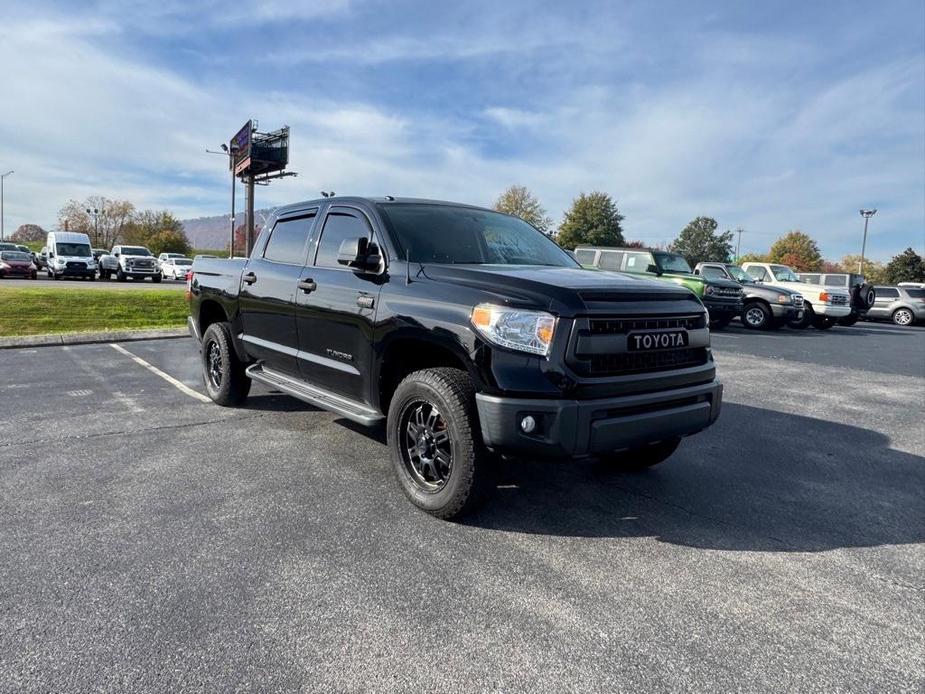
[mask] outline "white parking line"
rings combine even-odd
[[[110,343],[111,347],[130,358],[151,372],[160,377],[175,387],[182,392],[202,402],[212,402],[209,398],[190,388],[188,386],[139,357],[133,354],[119,345],[114,343]]]

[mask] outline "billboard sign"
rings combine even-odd
[[[250,119],[232,138],[230,143],[230,147],[232,154],[230,158],[230,166],[236,175],[245,170],[250,165],[252,137],[253,129],[252,122]]]

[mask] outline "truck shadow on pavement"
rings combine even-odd
[[[820,551],[842,548],[925,542],[925,458],[889,448],[889,439],[882,434],[857,427],[726,402],[722,416],[715,427],[684,442],[672,458],[664,464],[639,473],[622,473],[597,462],[512,461],[505,465],[495,499],[464,524],[494,530],[577,537],[623,537],[652,536],[669,543],[708,549],[764,551]]]

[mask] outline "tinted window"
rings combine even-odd
[[[875,290],[876,298],[887,298],[894,299],[899,297],[899,292],[897,289],[885,287],[877,287]]]
[[[30,261],[32,257],[28,253],[17,251],[2,251],[0,254],[0,259],[4,260],[17,261]]]
[[[389,225],[401,257],[406,258],[409,250],[412,261],[446,264],[493,264],[577,267],[576,261],[552,241],[536,229],[519,218],[481,209],[448,205],[416,204],[382,204],[379,208]]]
[[[604,270],[620,271],[624,254],[623,252],[609,251],[602,251],[599,264],[599,267]]]
[[[798,276],[804,281],[811,284],[819,284],[821,277],[819,274],[810,274],[802,273]]]
[[[346,268],[336,261],[341,244],[344,240],[364,237],[371,240],[372,233],[365,221],[349,214],[341,213],[331,213],[326,219],[315,262],[315,266],[326,267]]]
[[[909,297],[913,299],[925,299],[925,289],[907,289],[906,292]]]
[[[624,270],[628,272],[643,273],[647,271],[647,267],[651,264],[654,265],[654,260],[651,254],[646,252],[627,252],[626,255]]]
[[[826,275],[824,283],[825,286],[842,287],[848,287],[848,277],[843,275]]]
[[[592,250],[575,250],[575,259],[582,265],[588,267],[593,266],[596,251]]]
[[[306,242],[314,220],[314,215],[304,217],[278,221],[272,231],[264,252],[264,258],[274,262],[302,265],[305,260],[305,250]]]
[[[752,277],[757,280],[762,281],[767,279],[768,274],[764,268],[760,266],[755,266],[747,268],[746,272]]]

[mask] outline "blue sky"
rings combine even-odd
[[[98,193],[190,217],[227,212],[228,180],[223,159],[203,152],[226,140],[251,116],[265,129],[292,126],[292,167],[300,176],[259,189],[257,205],[268,206],[316,196],[321,189],[350,194],[437,197],[487,205],[512,182],[531,188],[557,222],[577,192],[602,190],[612,194],[624,214],[627,237],[653,243],[669,241],[695,215],[713,215],[722,228],[744,227],[743,250],[762,250],[788,229],[800,228],[817,238],[827,258],[860,251],[861,206],[880,209],[870,226],[869,255],[884,260],[908,246],[925,251],[925,3],[913,2],[673,2],[388,2],[271,0],[254,4],[191,0],[25,3],[0,0],[0,168],[17,170],[6,182],[6,230],[30,221],[51,227],[64,201]]]

